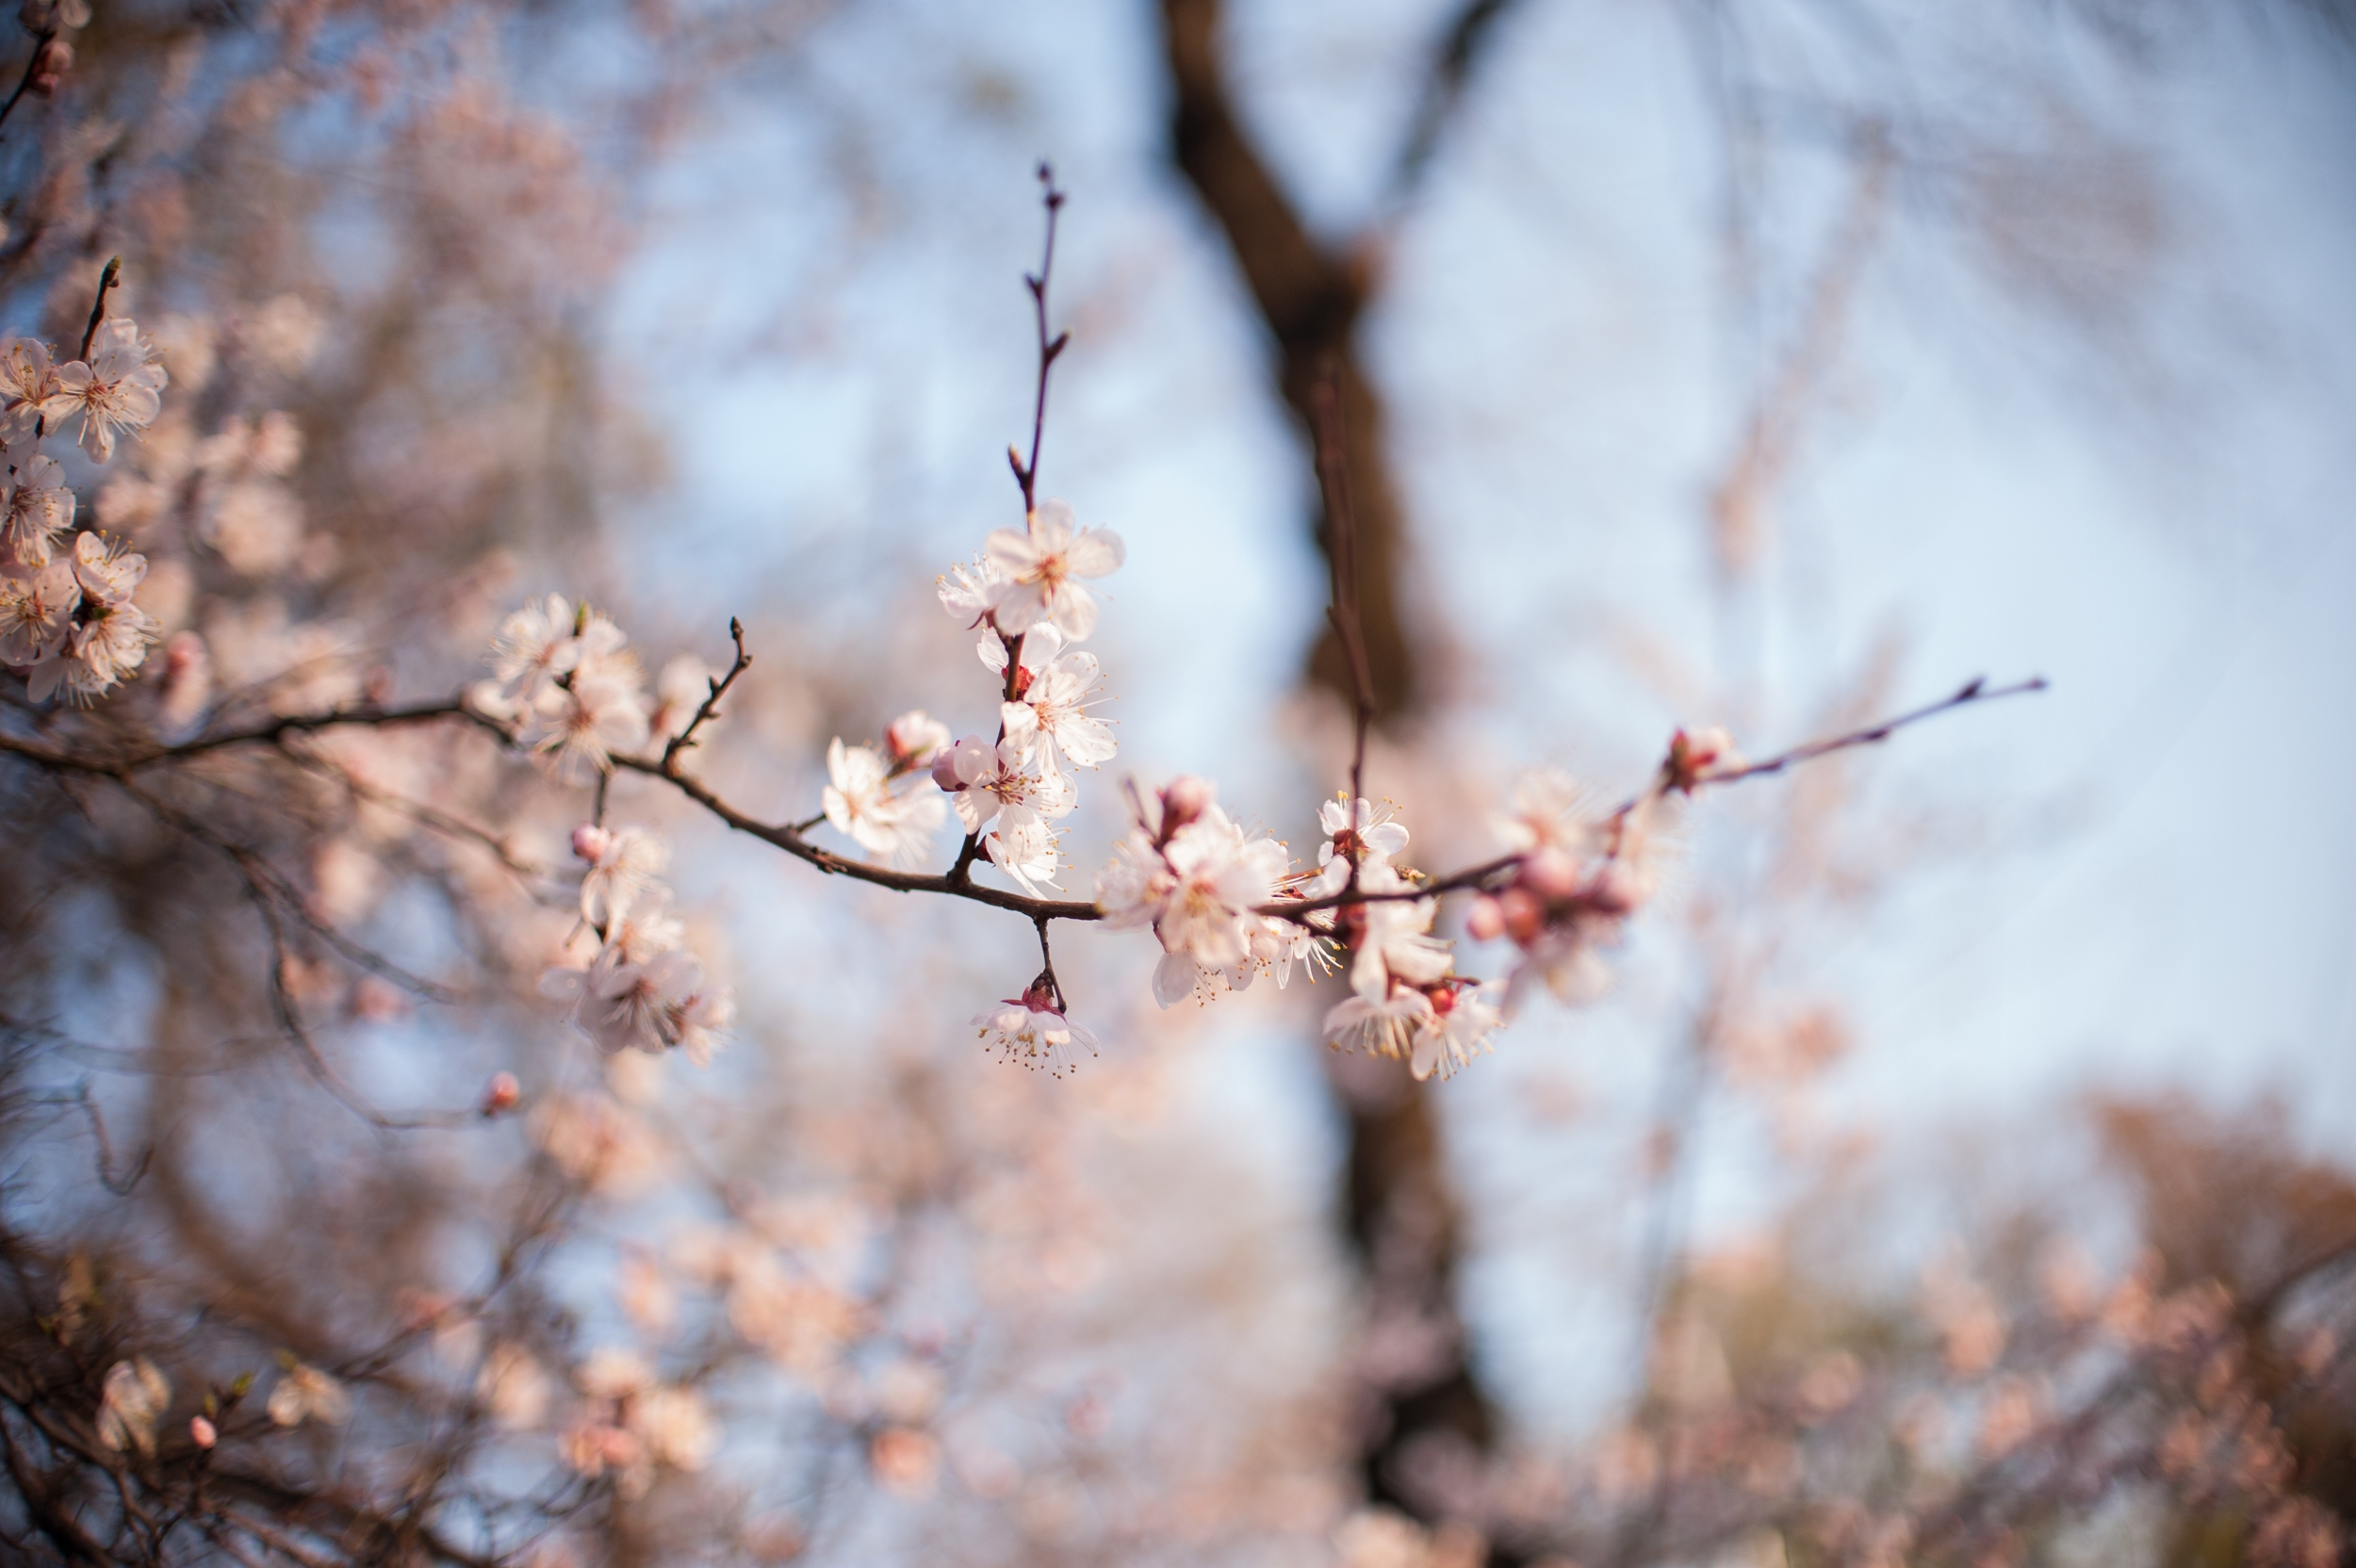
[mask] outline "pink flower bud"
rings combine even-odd
[[[956,775],[956,751],[953,747],[944,749],[935,758],[931,765],[931,774],[937,785],[945,792],[957,792],[964,787]]]
[[[211,1450],[218,1443],[218,1432],[213,1423],[202,1414],[192,1417],[189,1428],[190,1437],[199,1449]]]
[[[1503,932],[1506,923],[1497,898],[1484,893],[1475,901],[1466,917],[1466,930],[1477,941],[1493,939]]]
[[[611,849],[613,839],[611,832],[595,825],[583,824],[574,829],[571,840],[572,849],[576,857],[592,864],[599,863]]]
[[[1569,899],[1579,890],[1580,876],[1579,864],[1574,858],[1556,847],[1546,846],[1534,852],[1525,859],[1516,876],[1516,884],[1546,902],[1559,902]]]
[[[1159,792],[1163,809],[1160,832],[1165,841],[1200,816],[1215,802],[1216,785],[1196,776],[1179,776]]]
[[[71,69],[74,56],[72,46],[61,39],[53,38],[41,46],[36,57],[29,80],[29,90],[41,97],[51,97],[59,90],[65,74]]]
[[[495,1118],[513,1110],[520,1101],[520,1085],[513,1072],[501,1071],[495,1074],[488,1083],[481,1102],[481,1112],[486,1118]]]
[[[1711,727],[1691,732],[1679,728],[1673,736],[1664,768],[1671,787],[1688,794],[1699,783],[1742,767],[1743,762],[1726,729]]]
[[[1546,925],[1546,910],[1544,903],[1525,888],[1513,887],[1498,895],[1497,904],[1505,932],[1518,944],[1527,946],[1537,939]]]

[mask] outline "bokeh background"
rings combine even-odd
[[[27,1560],[1506,1564],[2339,1561],[2356,1495],[2346,1339],[2356,1244],[2356,844],[2339,805],[2356,762],[2356,22],[2337,4],[2097,0],[1932,9],[1864,0],[1190,0],[957,6],[914,0],[123,8],[80,24],[76,75],[5,122],[7,304],[18,328],[70,337],[111,251],[187,401],[86,503],[155,560],[181,660],[121,712],[135,730],[202,655],[218,721],[458,690],[503,611],[551,590],[595,600],[646,659],[726,662],[733,615],[756,659],[695,761],[723,797],[777,823],[816,813],[828,740],[870,741],[907,708],[987,731],[997,694],[932,585],[1022,509],[1004,454],[1031,420],[1041,159],[1066,193],[1048,302],[1059,330],[1040,487],[1127,542],[1097,633],[1121,755],[1082,786],[1065,888],[1082,897],[1124,820],[1117,780],[1207,775],[1235,811],[1315,855],[1314,805],[1347,780],[1303,387],[1335,367],[1369,545],[1383,700],[1367,774],[1435,872],[1495,854],[1489,817],[1525,768],[1564,767],[1610,803],[1643,785],[1675,727],[1724,724],[1754,757],[1940,698],[1974,677],[2050,685],[1693,804],[1673,873],[1591,1005],[1534,999],[1469,1070],[1429,1084],[1318,1044],[1333,981],[1157,1009],[1141,935],[1058,928],[1057,970],[1102,1051],[1056,1080],[989,1057],[966,1020],[1035,972],[1027,922],[825,878],[624,774],[609,809],[670,838],[679,910],[739,1014],[717,1061],[596,1056],[532,991],[572,923],[565,841],[590,802],[476,737],[368,730],[173,794],[288,878],[241,891],[205,841],[12,774],[8,942],[9,1331],[39,1387],[0,1380],[0,1429],[36,1460],[0,1516]],[[218,1455],[78,1447],[110,1364],[139,1354],[170,1372],[176,1421],[320,1366],[354,1391],[350,1422],[235,1427]],[[184,458],[219,415],[298,419],[293,534],[237,534]],[[403,999],[323,949],[291,971],[249,918],[279,898],[442,987]],[[368,1108],[469,1105],[493,1070],[518,1075],[523,1115],[389,1125]],[[657,1459],[584,1459],[583,1423],[611,1420]],[[159,1544],[124,1503],[134,1491],[190,1527]],[[1460,970],[1500,973],[1512,952],[1465,941]],[[67,732],[12,695],[9,735]],[[61,1505],[115,1555],[57,1534]]]

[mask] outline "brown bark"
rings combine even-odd
[[[1311,234],[1238,123],[1221,69],[1219,0],[1162,0],[1167,60],[1173,90],[1171,155],[1222,232],[1272,344],[1271,380],[1297,421],[1304,465],[1310,462],[1313,399],[1329,376],[1338,390],[1362,621],[1377,723],[1394,727],[1413,715],[1425,690],[1419,684],[1400,586],[1404,531],[1379,395],[1363,368],[1356,335],[1372,286],[1360,248],[1330,245]],[[1495,1412],[1471,1373],[1454,1298],[1461,1233],[1432,1105],[1397,1063],[1336,1057],[1331,1076],[1348,1119],[1349,1144],[1342,1221],[1367,1284],[1359,1461],[1367,1495],[1433,1526],[1464,1513],[1444,1477],[1490,1448],[1498,1431]],[[1428,96],[1399,173],[1411,181],[1428,160],[1439,116],[1464,83],[1478,34],[1505,8],[1499,0],[1476,0],[1446,37]],[[1354,699],[1348,658],[1331,625],[1312,652],[1307,677],[1349,704]],[[1323,551],[1330,535],[1323,516],[1313,519],[1313,535]]]

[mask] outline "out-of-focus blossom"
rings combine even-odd
[[[103,1385],[97,1426],[99,1441],[111,1451],[132,1450],[144,1458],[153,1456],[156,1426],[171,1398],[170,1381],[145,1356],[119,1362],[109,1368]]]
[[[892,866],[918,866],[926,858],[947,812],[939,793],[895,794],[892,785],[902,771],[869,746],[845,746],[838,737],[830,742],[827,756],[828,781],[821,797],[828,824]]]
[[[633,900],[652,885],[667,862],[668,849],[658,836],[646,829],[632,826],[607,829],[586,823],[573,830],[572,845],[575,856],[588,863],[579,897],[581,919],[588,926],[600,931],[628,911]]]
[[[1025,531],[996,530],[986,540],[987,557],[999,580],[988,584],[989,608],[998,629],[1011,638],[1043,623],[1053,624],[1068,642],[1083,642],[1093,629],[1098,612],[1094,597],[1078,580],[1105,577],[1122,564],[1125,549],[1119,536],[1109,531],[1078,529],[1070,506],[1056,499],[1041,502],[1029,515]]]
[[[59,388],[51,349],[46,343],[27,337],[15,337],[0,345],[0,439],[12,448],[31,440],[49,400],[57,395]]]
[[[550,1378],[526,1348],[515,1344],[496,1344],[485,1357],[476,1380],[476,1397],[482,1401],[500,1427],[512,1430],[529,1430],[538,1428],[547,1417],[554,1390]]]
[[[343,1426],[352,1414],[350,1394],[340,1382],[321,1370],[298,1362],[286,1369],[267,1402],[267,1413],[278,1426],[293,1428],[309,1419],[330,1426]]]
[[[886,729],[885,743],[894,775],[927,768],[939,754],[953,743],[953,733],[945,724],[932,718],[922,710],[912,710],[895,718]]]

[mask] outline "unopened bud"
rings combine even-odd
[[[28,81],[29,91],[45,98],[54,96],[60,87],[65,74],[72,67],[74,56],[72,46],[61,39],[53,38],[41,46],[35,58]]]
[[[481,1112],[486,1118],[495,1118],[513,1110],[520,1101],[520,1084],[512,1072],[501,1071],[495,1074],[488,1083],[481,1102]]]
[[[1179,830],[1201,816],[1215,801],[1216,786],[1202,777],[1188,775],[1176,777],[1159,792],[1162,807],[1161,836],[1166,841]]]
[[[1700,782],[1740,769],[1744,762],[1723,727],[1711,727],[1690,732],[1679,728],[1673,736],[1665,767],[1671,788],[1689,793]]]
[[[959,742],[957,745],[943,748],[934,760],[931,766],[931,774],[937,785],[943,791],[954,793],[965,789],[965,782],[957,776],[957,753],[968,742]],[[969,736],[968,741],[976,740]]]
[[[1490,940],[1502,934],[1505,927],[1504,914],[1496,896],[1484,894],[1476,899],[1466,916],[1466,930],[1475,940]]]
[[[583,824],[574,829],[571,839],[572,850],[576,857],[593,864],[600,863],[611,849],[613,837],[610,831],[592,824]]]
[[[1571,897],[1579,890],[1581,871],[1574,858],[1558,848],[1547,846],[1534,852],[1525,859],[1516,876],[1516,885],[1526,889],[1539,898],[1550,902],[1561,902]]]
[[[211,1450],[218,1443],[218,1431],[213,1423],[201,1413],[190,1420],[189,1432],[192,1441],[199,1449]]]
[[[1498,895],[1497,902],[1505,933],[1519,945],[1528,946],[1542,933],[1546,923],[1546,909],[1543,902],[1526,889],[1514,887]]]

